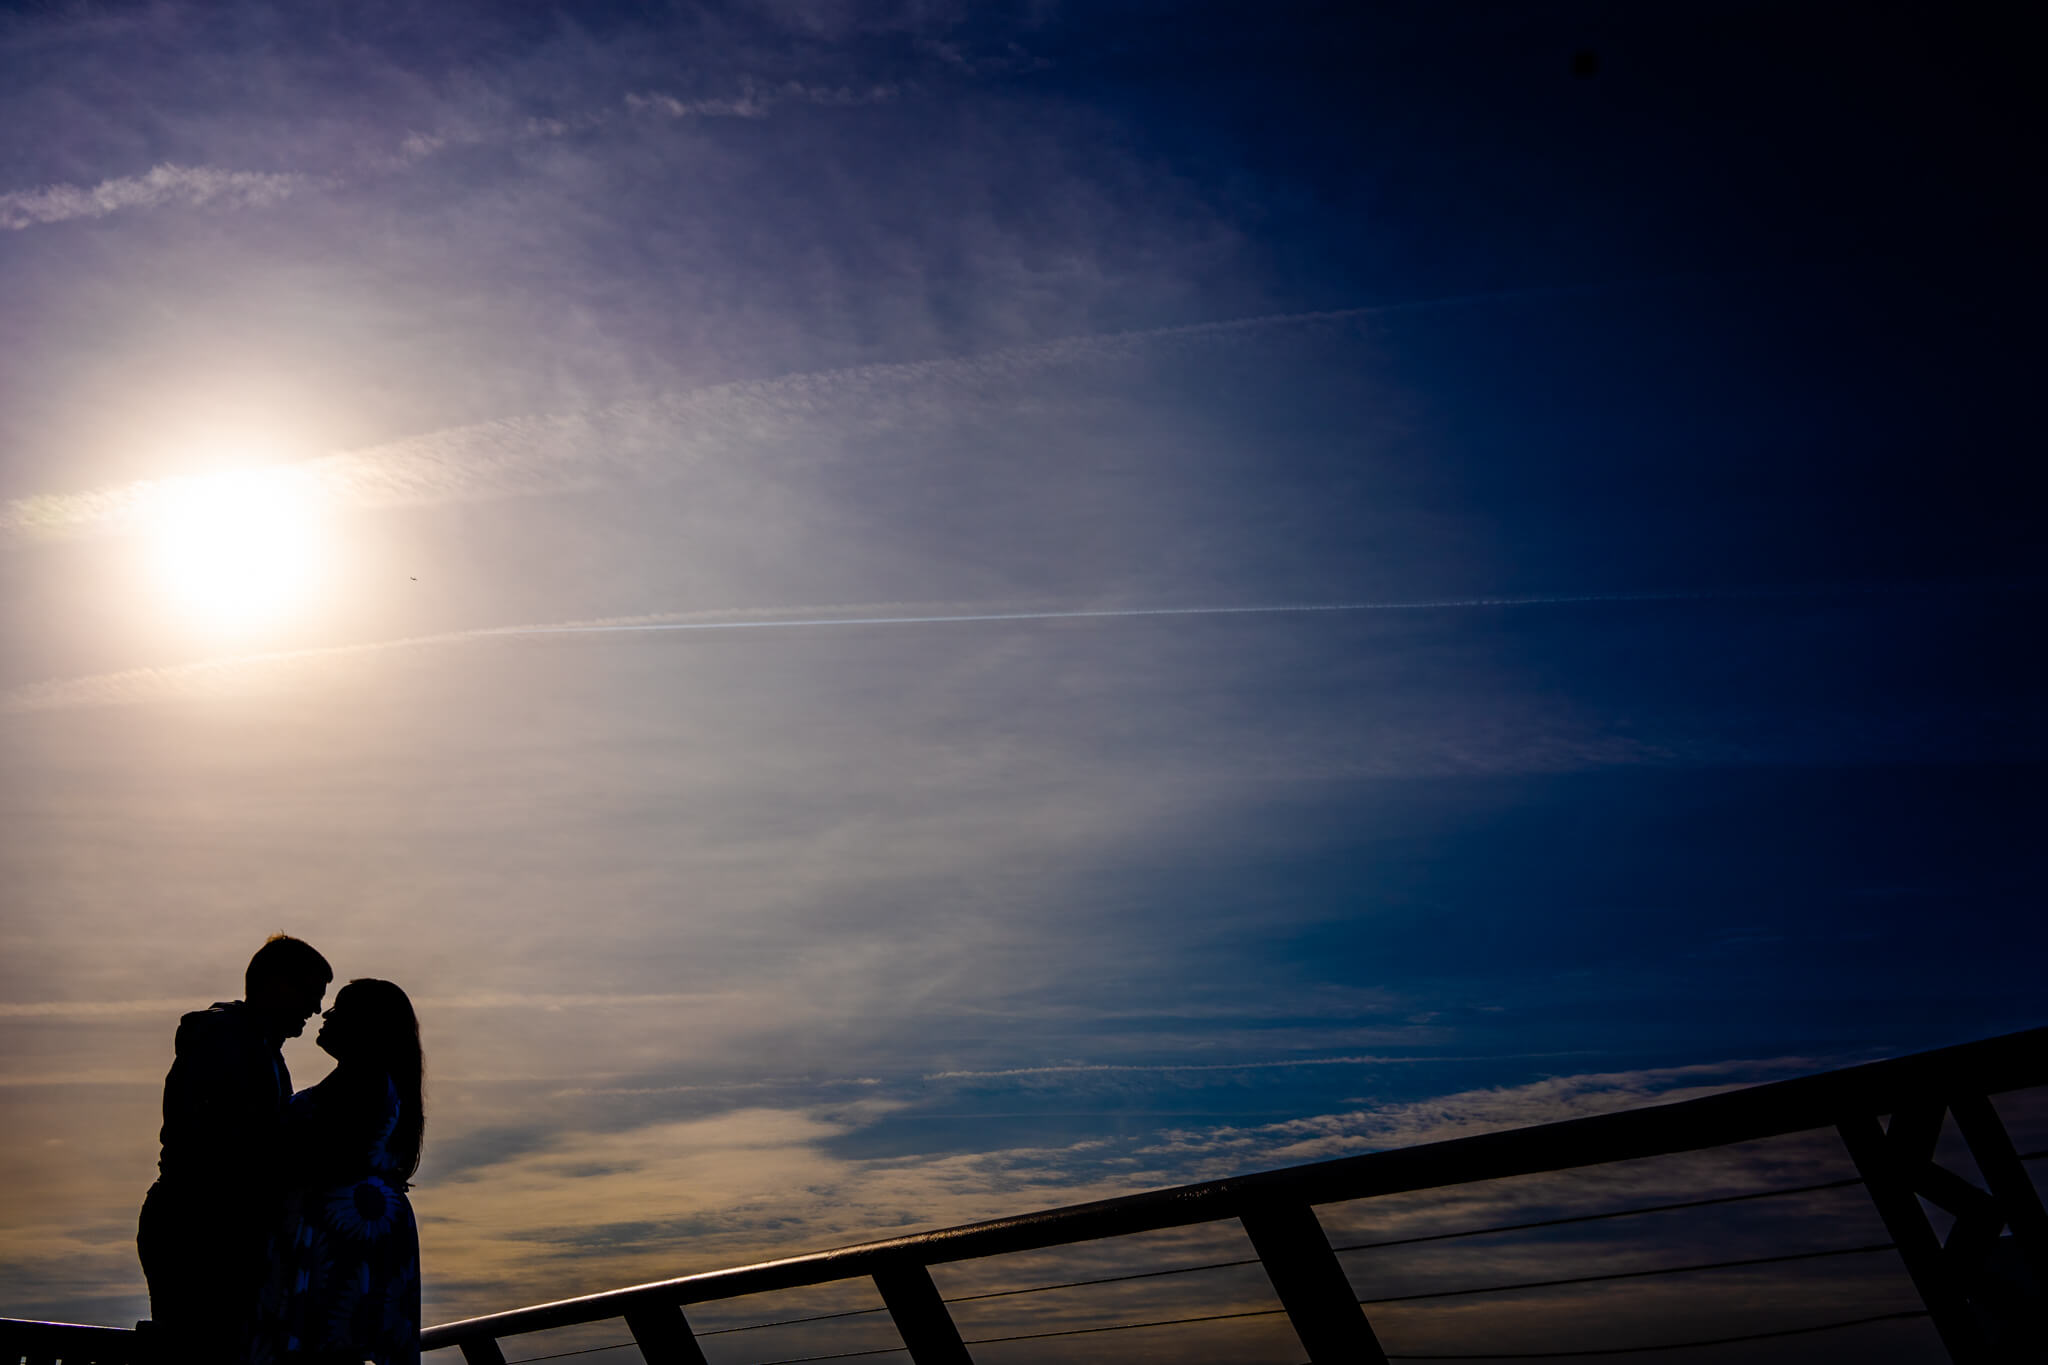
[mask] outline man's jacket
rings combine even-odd
[[[176,1034],[176,1058],[165,1080],[159,1168],[161,1181],[193,1191],[203,1189],[232,1202],[269,1197],[276,1183],[279,1131],[292,1089],[277,1041],[267,1033],[260,1015],[243,1002],[234,1000],[184,1015]]]

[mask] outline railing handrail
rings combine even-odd
[[[0,1359],[9,1363],[24,1355],[32,1360],[51,1359],[81,1365],[118,1365],[136,1360],[141,1336],[134,1328],[0,1317]]]
[[[122,1328],[101,1324],[82,1324],[51,1320],[19,1319],[8,1317],[0,1317],[0,1330],[20,1330],[45,1329],[70,1335],[85,1334],[113,1339],[120,1339],[135,1336],[135,1330],[131,1328]]]
[[[1883,1114],[1931,1096],[1998,1093],[2048,1084],[2048,1026],[1953,1046],[1687,1100],[1289,1167],[950,1227],[616,1289],[439,1325],[422,1332],[422,1350],[615,1318],[655,1305],[681,1305],[825,1283],[909,1264],[923,1266],[1178,1227],[1238,1216],[1245,1211],[1289,1202],[1314,1205],[1697,1150],[1829,1126],[1846,1117]]]

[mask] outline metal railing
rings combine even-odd
[[[1803,1335],[1876,1323],[1926,1318],[1957,1365],[2042,1359],[2048,1349],[2042,1288],[2048,1285],[2048,1218],[2025,1164],[2045,1154],[2017,1152],[1989,1096],[2048,1084],[2048,1027],[1686,1101],[1273,1170],[915,1234],[536,1305],[428,1328],[421,1349],[459,1348],[468,1365],[505,1365],[505,1338],[618,1319],[632,1339],[557,1356],[635,1345],[649,1365],[705,1365],[700,1338],[887,1312],[902,1344],[802,1358],[820,1361],[906,1352],[913,1365],[972,1365],[971,1346],[1284,1314],[1311,1365],[1413,1359],[1565,1357],[1571,1350],[1424,1355],[1386,1353],[1364,1309],[1375,1305],[1894,1253],[1919,1293],[1919,1308],[1717,1337],[1590,1349],[1576,1354],[1611,1355]],[[1359,1299],[1337,1254],[1752,1201],[1861,1185],[1891,1240],[1845,1247]],[[1849,1179],[1417,1236],[1332,1245],[1314,1206],[1689,1152],[1832,1127],[1858,1171]],[[1271,1308],[964,1339],[947,1305],[1255,1264],[1263,1269],[1278,1302]],[[1242,1224],[1254,1257],[941,1298],[929,1267],[1226,1220]],[[687,1306],[861,1279],[872,1280],[882,1305],[698,1332],[684,1314]],[[50,1349],[64,1334],[115,1331],[0,1321],[0,1365],[45,1365],[54,1358],[125,1365],[128,1355]],[[1983,1180],[1982,1186],[1936,1162],[1936,1141],[1951,1116]],[[1938,1237],[1921,1200],[1952,1216],[1946,1239]]]
[[[10,1365],[131,1365],[146,1360],[150,1353],[142,1348],[146,1332],[103,1326],[0,1318],[0,1362]]]

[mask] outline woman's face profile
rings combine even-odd
[[[337,995],[334,1005],[322,1013],[323,1022],[316,1036],[316,1044],[338,1060],[342,1060],[350,1049],[354,1034],[353,1021],[356,1011],[351,1006],[348,990]]]

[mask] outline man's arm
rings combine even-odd
[[[233,1026],[233,1021],[218,1019],[181,1028],[177,1057],[166,1080],[164,1095],[164,1175],[179,1179],[220,1179],[243,1187],[253,1180],[268,1183],[273,1166],[280,1107],[277,1076],[267,1042]]]

